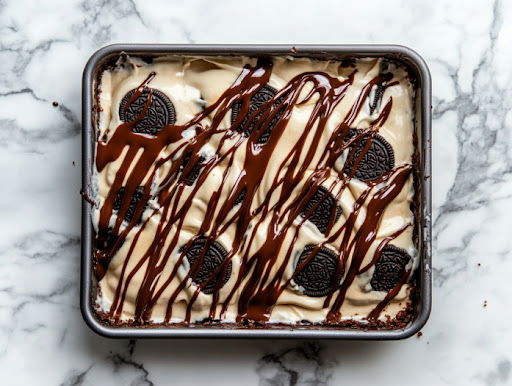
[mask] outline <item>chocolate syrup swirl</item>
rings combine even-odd
[[[97,143],[96,168],[100,172],[110,163],[118,160],[119,166],[99,213],[97,246],[94,257],[96,275],[100,281],[114,256],[132,234],[109,315],[114,321],[120,318],[131,280],[139,271],[144,274],[135,302],[135,324],[150,321],[153,308],[187,261],[190,268],[168,298],[165,323],[172,319],[174,301],[185,288],[194,288],[187,305],[186,321],[190,323],[193,304],[201,293],[211,294],[210,319],[221,319],[232,299],[237,295],[238,323],[267,322],[280,295],[324,245],[341,238],[340,251],[333,252],[338,262],[333,273],[333,288],[322,290],[327,295],[324,305],[329,311],[326,322],[335,323],[342,317],[340,310],[349,287],[357,275],[370,268],[376,261],[362,267],[363,260],[375,240],[383,211],[403,189],[413,170],[412,165],[397,166],[368,183],[343,222],[335,210],[321,227],[327,239],[311,249],[311,253],[296,267],[291,279],[285,275],[286,268],[293,264],[293,247],[302,226],[316,209],[307,205],[319,190],[336,200],[340,197],[391,111],[394,100],[382,101],[381,113],[368,127],[347,138],[373,87],[390,81],[389,73],[377,76],[365,86],[342,121],[334,129],[319,158],[315,157],[328,120],[353,83],[356,70],[343,81],[320,71],[298,74],[283,88],[269,95],[256,106],[251,100],[263,90],[267,90],[272,68],[271,61],[260,59],[255,66],[246,65],[233,83],[216,101],[184,125],[167,124],[151,136],[133,130],[144,118],[152,104],[153,92],[149,85],[158,74],[153,73],[127,97],[125,110],[144,93],[144,105],[130,111],[141,111],[133,120],[121,123],[110,136],[104,135]],[[265,198],[258,206],[252,205],[272,156],[288,124],[294,108],[310,101],[314,104],[309,119],[291,151],[282,158]],[[212,193],[196,235],[181,246],[179,237],[193,200],[212,171],[220,164],[225,165],[218,188]],[[150,219],[158,219],[155,234],[142,256],[134,256],[135,247]],[[245,147],[245,157],[241,171],[232,187],[228,185],[228,175],[233,172],[235,151]],[[231,248],[224,248],[212,262],[213,251],[217,251],[219,238],[231,225],[236,228]],[[348,150],[351,167],[339,172],[334,182],[327,183],[336,162]],[[408,274],[368,316],[375,319],[407,280]],[[206,157],[201,150],[215,136],[220,139],[214,152]],[[350,237],[362,206],[366,205],[366,215],[355,236]],[[219,303],[219,291],[229,279],[233,284],[227,296]],[[235,105],[236,112],[229,128],[222,128],[221,123]],[[266,232],[266,239],[256,248],[252,247],[257,232]],[[162,275],[174,253],[179,256],[169,275]],[[240,255],[241,263],[236,274],[232,268],[232,257]],[[213,271],[208,276],[203,270],[205,260]],[[137,200],[119,200],[120,189],[125,197],[137,197]],[[183,137],[183,131],[196,130],[193,137]],[[402,229],[385,239],[385,244],[401,233]],[[305,181],[299,195],[291,193]],[[146,203],[153,198],[157,203],[156,209]],[[228,189],[231,193],[224,199],[221,193]],[[310,90],[304,98],[301,93],[305,88]],[[171,146],[174,150],[167,154],[163,151]],[[279,250],[284,259],[276,260]],[[285,240],[291,231],[292,242]],[[203,122],[206,117],[211,117],[208,125]],[[108,242],[102,238],[110,234]]]

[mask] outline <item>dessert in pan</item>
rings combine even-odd
[[[302,325],[391,329],[403,327],[413,319],[418,259],[417,229],[414,212],[416,171],[413,80],[400,62],[382,58],[354,58],[341,61],[279,56],[269,58],[160,56],[151,59],[122,55],[99,73],[95,97],[97,116],[93,222],[95,237],[93,259],[98,288],[94,311],[108,325],[147,326],[156,324],[249,326]]]

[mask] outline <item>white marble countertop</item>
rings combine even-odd
[[[0,3],[0,161],[2,174],[0,212],[0,383],[12,385],[91,385],[242,384],[283,385],[344,384],[489,385],[512,384],[511,274],[512,152],[511,126],[512,82],[512,1],[445,0],[339,1],[262,0],[254,2],[206,1],[178,1],[102,0],[34,1],[5,0]],[[82,321],[78,305],[80,222],[80,136],[81,74],[87,58],[97,49],[112,42],[215,43],[401,43],[417,50],[428,61],[433,77],[434,297],[433,312],[422,336],[396,342],[193,341],[113,341],[96,336]]]

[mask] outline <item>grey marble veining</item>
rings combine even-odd
[[[318,342],[311,342],[297,345],[292,347],[270,352],[259,359],[256,371],[260,378],[260,384],[271,385],[294,385],[298,384],[311,385],[327,385],[332,378],[335,366],[338,364],[334,357],[326,355],[323,347]]]
[[[512,7],[511,1],[417,0],[318,2],[262,0],[258,2],[200,1],[52,1],[4,0],[0,2],[0,159],[2,174],[0,210],[0,365],[4,385],[155,385],[182,384],[339,385],[395,384],[512,385],[512,346],[510,279],[512,272],[512,238],[510,234],[512,206],[512,73],[511,69]],[[398,43],[414,48],[428,61],[433,79],[434,287],[434,308],[422,336],[399,342],[196,341],[111,341],[96,336],[84,325],[78,310],[80,183],[80,132],[81,72],[89,56],[100,47],[113,42],[212,43]]]

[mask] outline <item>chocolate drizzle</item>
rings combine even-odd
[[[97,142],[96,168],[100,172],[110,163],[116,161],[120,164],[100,212],[95,256],[97,277],[101,280],[111,260],[134,227],[140,226],[130,237],[130,245],[124,261],[109,316],[113,321],[120,318],[129,286],[135,274],[142,271],[143,277],[135,302],[135,323],[143,324],[150,320],[153,307],[175,278],[186,258],[191,267],[169,296],[164,322],[170,322],[175,301],[191,280],[196,284],[188,301],[185,322],[190,322],[193,304],[202,293],[211,295],[210,319],[222,318],[232,300],[237,296],[238,323],[267,322],[280,295],[295,277],[300,281],[300,268],[290,279],[285,276],[286,267],[292,263],[293,247],[302,225],[315,210],[313,202],[324,211],[322,202],[327,201],[332,206],[340,196],[390,113],[393,101],[389,98],[368,128],[346,139],[372,88],[390,79],[388,75],[377,76],[365,86],[342,121],[335,127],[319,157],[315,157],[329,117],[351,87],[357,69],[343,81],[318,71],[298,74],[280,91],[267,87],[272,69],[272,62],[260,59],[255,66],[246,65],[231,86],[213,103],[184,125],[168,124],[153,132],[153,136],[139,135],[134,129],[143,122],[153,103],[155,92],[148,85],[157,74],[153,73],[128,97],[124,108],[135,113],[109,136],[105,135]],[[336,205],[318,229],[328,235],[325,242],[309,249],[301,264],[305,266],[327,244],[341,238],[341,248],[336,252],[329,250],[328,269],[333,278],[344,278],[340,284],[321,292],[329,309],[328,322],[335,323],[341,319],[340,311],[347,289],[360,271],[363,259],[374,240],[383,211],[404,187],[412,171],[412,165],[403,165],[386,171],[367,183],[367,188],[354,203],[353,211],[339,221],[341,211]],[[283,155],[265,198],[256,207],[252,206],[270,159],[286,128],[294,107],[313,100],[313,108],[307,124],[289,153]],[[197,232],[185,245],[179,247],[179,236],[194,198],[214,169],[221,164],[220,183],[212,193]],[[148,248],[128,267],[135,254],[135,246],[150,219],[156,220],[155,234]],[[326,183],[336,161],[346,151],[352,152],[354,167],[339,173],[334,183]],[[241,172],[234,183],[227,177],[232,173],[235,154],[238,148],[245,148],[245,157]],[[137,225],[155,183],[159,208],[150,210],[146,220]],[[241,259],[232,289],[224,291],[220,302],[220,291],[231,275],[235,253]],[[231,225],[236,228],[231,248],[226,249],[219,244],[218,239]],[[355,237],[350,236],[362,205],[366,205],[366,216]],[[206,157],[200,151],[215,134],[217,149]],[[230,129],[221,128],[222,119],[232,110],[236,111]],[[266,232],[266,239],[256,248],[252,247],[257,232]],[[116,205],[116,193],[122,188],[124,197],[140,197],[136,200],[123,200]],[[195,136],[185,138],[181,133],[189,129],[195,130]],[[291,193],[305,181],[302,191],[296,197]],[[162,157],[162,151],[171,146],[174,150]],[[115,240],[105,241],[106,234],[116,235]],[[300,93],[307,85],[309,90],[305,97]],[[285,258],[278,262],[276,258],[278,251]],[[130,108],[131,104],[142,100],[136,108]],[[212,119],[206,126],[203,121],[208,116]],[[164,275],[164,268],[170,266],[172,270]],[[223,199],[222,191],[230,191]]]

